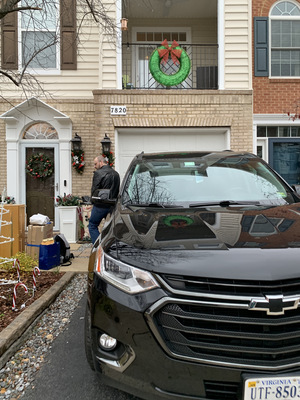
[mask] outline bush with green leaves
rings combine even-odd
[[[38,261],[34,259],[24,252],[18,252],[14,257],[14,259],[18,259],[20,266],[20,271],[30,272],[36,266],[38,266]],[[14,260],[12,260],[1,264],[1,269],[11,271],[14,267]]]

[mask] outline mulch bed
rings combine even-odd
[[[28,290],[28,294],[26,294],[23,286],[19,286],[16,291],[16,298],[15,302],[16,310],[12,311],[14,288],[18,281],[16,271],[11,272],[9,271],[0,271],[0,332],[5,328],[26,308],[45,293],[48,289],[62,277],[64,273],[60,273],[41,270],[39,275],[36,274],[36,289],[33,296],[33,273],[21,271],[20,274],[20,281],[25,284]],[[21,306],[25,303],[25,307]]]

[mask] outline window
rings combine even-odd
[[[58,134],[55,128],[51,125],[45,122],[39,122],[41,123],[37,123],[33,124],[26,129],[23,135],[23,139],[33,139],[37,140],[58,139]]]
[[[285,1],[275,4],[270,13],[270,27],[271,49],[271,76],[286,77],[300,77],[300,6],[290,1]]]
[[[22,12],[20,16],[21,54],[20,60],[22,69],[24,66],[34,69],[58,69],[59,65],[58,36],[57,32],[58,20],[58,1],[46,2],[41,2],[41,0],[22,0],[22,7],[29,6],[40,8],[40,10],[26,10]]]
[[[22,0],[22,5],[27,4],[40,7],[42,10],[16,12],[10,13],[3,18],[1,26],[1,67],[5,69],[14,70],[22,68],[28,63],[28,67],[31,68],[31,72],[36,70],[41,71],[68,70],[77,70],[77,49],[76,8],[76,1],[72,0],[55,0],[51,1],[35,0]]]
[[[261,138],[262,137],[300,137],[300,127],[286,126],[258,126],[257,129],[257,137]]]

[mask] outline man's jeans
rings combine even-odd
[[[88,225],[90,235],[91,237],[92,243],[95,243],[99,235],[99,231],[98,228],[103,218],[105,218],[112,208],[111,207],[105,208],[98,207],[94,205],[92,209],[92,210],[89,222],[89,227]]]

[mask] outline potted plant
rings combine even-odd
[[[65,194],[65,192],[63,196],[57,196],[56,200],[56,204],[59,210],[60,229],[60,233],[64,234],[65,237],[69,243],[77,243],[78,229],[77,231],[78,218],[80,211],[79,207],[80,205],[80,198],[71,194]]]
[[[0,203],[11,204],[15,204],[15,200],[14,197],[6,196],[7,195],[2,196],[1,192],[0,194]]]

